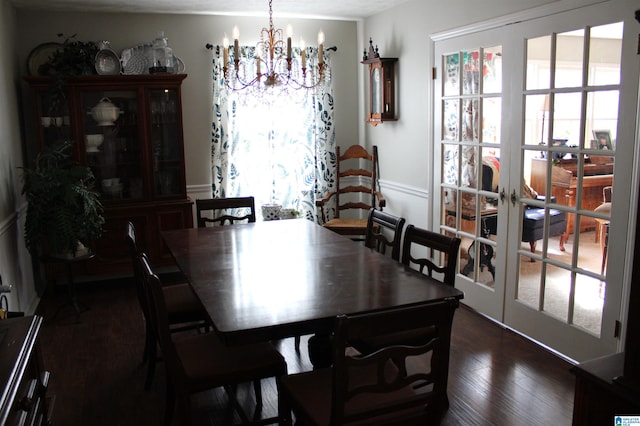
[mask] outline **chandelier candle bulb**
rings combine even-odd
[[[291,39],[293,31],[291,25],[287,25],[286,32],[287,30],[287,61],[291,61],[292,54]]]
[[[300,42],[301,57],[302,65],[302,69],[305,70],[306,68],[306,47],[305,43],[303,39],[301,39]]]
[[[234,40],[234,52],[235,56],[236,68],[239,61],[240,56],[239,43],[239,30],[237,26],[234,26],[232,35]]]
[[[224,67],[226,68],[228,63],[229,55],[228,51],[229,41],[228,37],[225,34],[225,36],[222,43],[223,45],[223,53]]]
[[[318,35],[318,45],[319,43],[318,52],[318,64],[321,65],[323,64],[323,50],[324,52],[323,46],[325,39],[324,33],[321,30]]]

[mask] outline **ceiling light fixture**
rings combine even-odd
[[[239,43],[239,32],[237,26],[233,30],[233,43],[229,44],[229,40],[225,34],[222,46],[223,54],[223,69],[226,86],[233,91],[248,89],[261,90],[272,87],[302,89],[310,89],[319,85],[328,74],[328,68],[325,63],[324,52],[324,34],[321,30],[318,35],[318,52],[317,57],[312,57],[311,52],[305,45],[304,40],[300,39],[299,53],[293,50],[291,40],[293,32],[291,25],[287,26],[285,41],[284,37],[285,33],[282,29],[276,29],[273,23],[272,0],[269,0],[269,27],[261,29],[259,41],[256,45],[253,57],[246,51],[241,50]],[[336,50],[335,46],[326,50]]]

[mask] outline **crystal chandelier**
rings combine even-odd
[[[239,32],[236,26],[233,30],[233,42],[231,46],[225,34],[222,47],[223,53],[223,70],[225,82],[229,90],[237,91],[247,89],[255,91],[262,91],[269,88],[277,88],[281,90],[296,89],[311,89],[322,83],[323,79],[328,78],[328,69],[325,65],[324,50],[324,35],[322,31],[318,34],[318,50],[317,58],[308,57],[308,52],[303,40],[300,41],[299,54],[292,49],[291,37],[293,32],[291,25],[287,26],[285,41],[283,29],[276,29],[273,23],[272,0],[269,0],[269,27],[261,29],[259,41],[256,45],[253,57],[247,52],[243,55],[239,43]],[[233,56],[230,60],[230,50]],[[335,47],[328,48],[335,51]]]

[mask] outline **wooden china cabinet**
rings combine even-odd
[[[131,273],[130,255],[124,239],[126,222],[131,221],[135,226],[139,248],[147,253],[155,266],[169,264],[172,260],[161,239],[160,231],[193,226],[192,203],[186,194],[182,122],[181,85],[187,74],[155,74],[151,75],[98,75],[70,77],[65,80],[66,101],[61,109],[52,114],[50,106],[52,101],[51,79],[47,77],[25,77],[33,92],[37,150],[65,139],[73,141],[73,152],[76,160],[91,167],[96,179],[96,189],[100,192],[105,214],[104,236],[94,246],[96,257],[74,267],[82,268],[74,273],[94,279]]]

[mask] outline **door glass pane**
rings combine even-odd
[[[572,158],[568,151],[562,148],[571,147],[576,147],[579,145],[581,132],[581,119],[582,93],[561,93],[555,95],[553,103],[552,141],[551,145],[557,148],[552,155],[554,159]]]
[[[443,120],[442,139],[452,141],[458,141],[459,123],[459,111],[458,109],[459,101],[456,99],[452,100],[447,100],[443,101]]]
[[[152,121],[151,132],[154,184],[154,191],[156,195],[164,196],[181,194],[182,167],[180,129],[178,118],[177,92],[173,90],[156,89],[151,91],[151,107]]]
[[[478,99],[463,99],[462,124],[462,128],[461,139],[464,141],[479,141],[479,103]]]
[[[462,146],[461,150],[462,154],[460,166],[461,172],[460,186],[470,188],[478,188],[477,182],[478,170],[478,164],[479,155],[478,148],[473,146]],[[473,208],[475,207],[475,203],[463,205],[464,207]]]
[[[599,337],[601,330],[603,304],[604,302],[605,282],[585,275],[577,275],[576,279],[575,298],[573,321],[574,324],[581,327]]]
[[[528,306],[538,310],[540,301],[540,290],[543,268],[542,269],[543,264],[532,259],[532,257],[525,255],[519,255],[519,273],[518,286],[516,290],[516,299]],[[524,245],[522,248],[525,250]]]
[[[450,185],[457,185],[458,181],[458,146],[451,144],[447,144],[442,146],[443,153],[443,157],[442,162],[443,166],[442,171],[442,183]]]
[[[546,89],[550,88],[551,52],[551,36],[548,35],[527,40],[527,57],[526,80],[526,90]]]
[[[572,87],[582,87],[583,65],[584,37],[584,30],[578,30],[565,33],[558,34],[556,38],[556,60],[555,87],[559,88]]]
[[[463,80],[462,93],[466,95],[479,93],[480,75],[480,54],[478,50],[468,51],[462,52],[463,64]]]
[[[445,96],[451,96],[459,94],[460,86],[459,82],[460,78],[460,65],[459,54],[455,53],[444,57],[444,66],[445,72],[443,84],[443,92]]]
[[[587,148],[599,150],[591,156],[612,156],[616,145],[616,131],[618,124],[618,119],[617,114],[618,108],[619,92],[616,90],[604,91],[590,92],[587,97],[587,115],[589,126],[585,139],[590,138],[589,145],[585,143]],[[593,158],[591,160],[613,162],[613,157],[608,158]]]
[[[482,142],[499,144],[501,141],[501,129],[502,99],[497,97],[483,99],[482,118]]]
[[[502,46],[495,46],[495,47],[484,48],[483,77],[483,93],[502,93]]]
[[[608,239],[609,219],[598,219],[595,223],[592,218],[592,222],[589,222],[589,230],[574,236],[577,241],[573,247],[573,251],[577,252],[577,267],[594,274],[604,275],[606,271],[605,243],[608,243]],[[581,221],[585,219],[585,216],[580,216]]]
[[[588,85],[597,85],[620,84],[620,64],[621,60],[623,23],[622,22],[590,28],[590,34],[589,69]]]
[[[489,192],[492,194],[484,194],[484,198],[485,202],[494,206],[498,205],[499,180],[500,172],[500,149],[493,147],[481,148],[482,154],[482,167],[480,171],[481,175],[480,182],[481,182],[480,189],[484,192]]]
[[[570,271],[547,263],[544,291],[543,294],[543,311],[548,313],[566,323],[568,319],[570,293],[572,280]]]
[[[525,129],[524,142],[527,145],[545,145],[548,140],[549,129],[550,125],[549,121],[550,95],[545,94],[543,95],[526,95],[525,100],[524,129]]]

